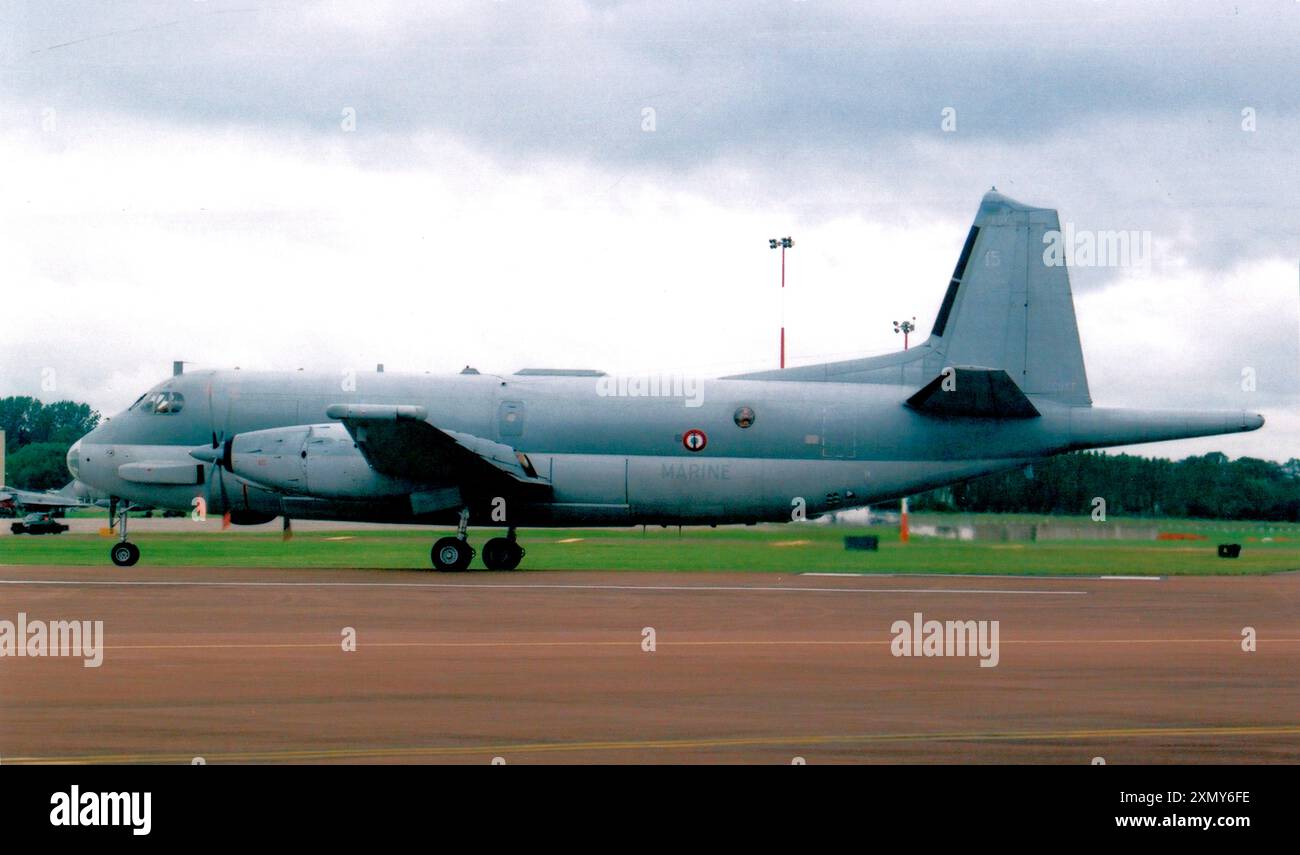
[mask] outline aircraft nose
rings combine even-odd
[[[84,437],[75,442],[69,449],[65,459],[66,467],[74,480],[79,479],[79,467],[81,448]]]
[[[1262,414],[1254,413],[1243,413],[1243,426],[1244,430],[1249,431],[1257,430],[1264,425],[1265,420]]]

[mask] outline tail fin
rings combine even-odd
[[[849,361],[740,375],[732,379],[805,380],[922,385],[948,366],[975,366],[1004,370],[1022,391],[1070,404],[1091,405],[1066,266],[1048,265],[1043,254],[1045,233],[1060,229],[1056,210],[1026,206],[991,190],[984,197],[961,252],[929,339],[909,351]]]
[[[934,347],[950,365],[973,365],[1003,369],[1025,393],[1052,398],[1068,404],[1091,404],[1066,265],[1048,265],[1043,252],[1045,233],[1061,229],[1056,210],[1028,207],[992,191],[984,196],[930,335]]]

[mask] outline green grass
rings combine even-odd
[[[1300,525],[1161,520],[1155,523],[1160,530],[1204,533],[1206,541],[1154,541],[966,542],[914,537],[908,545],[899,542],[896,529],[828,526],[810,524],[709,529],[678,529],[522,530],[519,536],[528,553],[522,569],[707,571],[947,573],[952,574],[1029,574],[1242,575],[1300,569]],[[297,532],[290,542],[282,542],[278,534],[218,532],[132,534],[142,551],[141,566],[302,567],[429,568],[429,546],[447,531],[415,528],[407,530]],[[105,565],[112,538],[66,534],[55,537],[0,537],[0,564]],[[927,515],[916,522],[1024,522],[1032,519],[1007,515],[947,516]],[[879,552],[847,552],[842,545],[844,535],[872,533],[882,538]],[[1240,559],[1218,559],[1214,546],[1221,542],[1240,542],[1244,548]],[[470,541],[478,547],[499,529],[475,529]],[[1152,525],[1152,521],[1133,520],[1131,524]]]

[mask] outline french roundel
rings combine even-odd
[[[684,434],[682,440],[684,447],[688,450],[694,452],[702,451],[707,446],[707,437],[703,431],[698,429],[691,429]]]

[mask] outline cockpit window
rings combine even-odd
[[[184,396],[177,392],[162,391],[148,394],[138,401],[132,408],[144,413],[159,414],[175,414],[181,412],[184,406]]]

